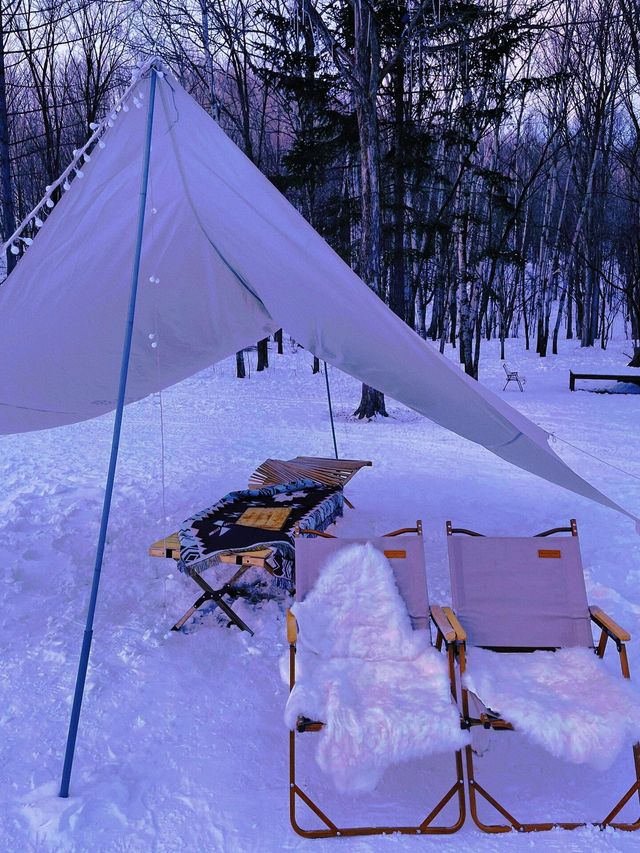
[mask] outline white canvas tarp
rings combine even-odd
[[[548,434],[462,372],[417,335],[367,287],[233,143],[203,109],[166,73],[157,82],[141,271],[126,399],[130,402],[167,387],[283,327],[309,351],[453,431],[485,447],[503,459],[609,507],[622,509],[572,471],[547,445]],[[135,87],[136,108],[131,97],[104,136],[105,149],[95,148],[81,178],[76,178],[0,291],[0,433],[14,433],[69,424],[110,411],[115,405],[134,250],[150,76],[148,68]]]

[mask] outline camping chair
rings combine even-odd
[[[344,487],[361,468],[372,465],[371,461],[361,460],[351,460],[316,457],[304,457],[298,456],[291,460],[267,459],[259,466],[249,479],[249,488],[258,488],[299,479],[311,479],[326,485]],[[353,505],[345,498],[345,502],[352,509]]]
[[[523,392],[524,388],[523,386],[526,384],[526,377],[520,375],[518,371],[510,370],[506,363],[503,362],[503,367],[505,371],[507,379],[503,390],[505,390],[510,382],[516,382],[521,392]]]
[[[549,663],[558,663],[554,652],[563,649],[594,648],[590,621],[602,632],[595,653],[602,659],[609,638],[614,641],[619,652],[622,677],[630,678],[625,644],[631,637],[599,608],[588,606],[579,546],[576,521],[572,519],[569,527],[554,528],[528,538],[491,538],[469,530],[455,528],[447,521],[447,533],[454,613],[449,613],[450,622],[456,630],[458,659],[462,682],[462,712],[468,727],[480,726],[495,731],[514,731],[518,726],[483,704],[483,696],[474,695],[465,684],[473,669],[473,655],[466,655],[470,646],[494,653],[542,652],[550,655]],[[521,823],[476,780],[472,746],[466,746],[466,763],[470,812],[476,825],[485,832],[532,831],[547,830],[557,827],[572,829],[586,824],[561,822]],[[640,827],[640,819],[634,823],[615,823],[614,819],[634,794],[640,795],[640,746],[633,745],[635,782],[598,825],[634,831]],[[478,798],[485,800],[505,819],[505,823],[486,825],[478,815]],[[562,533],[571,534],[544,543],[542,538]],[[531,661],[520,657],[520,668]],[[515,673],[519,663],[514,660],[511,671]],[[504,657],[493,662],[500,664]]]
[[[318,538],[301,538],[296,540],[296,601],[302,601],[313,587],[324,562],[346,545],[370,543],[384,554],[391,564],[400,593],[407,606],[414,630],[428,630],[430,616],[436,628],[436,649],[441,650],[444,644],[447,655],[453,702],[457,703],[455,679],[455,652],[456,634],[446,615],[446,608],[428,604],[422,532],[422,523],[418,521],[416,527],[399,529],[382,537],[363,539],[343,539],[316,531]],[[459,749],[455,754],[455,782],[424,819],[417,826],[382,826],[338,827],[300,786],[296,779],[296,738],[304,733],[321,731],[323,722],[298,716],[295,730],[290,731],[289,747],[290,767],[289,780],[290,819],[293,828],[299,835],[312,838],[384,834],[395,832],[410,834],[454,833],[462,827],[466,816],[464,793],[462,753]],[[287,613],[287,638],[289,645],[289,685],[292,692],[296,683],[296,646],[298,638],[298,625],[290,609]],[[298,822],[295,809],[300,798],[327,828],[303,829]],[[433,821],[457,794],[457,818],[450,826],[433,825]],[[388,540],[402,535],[402,539],[396,543]]]

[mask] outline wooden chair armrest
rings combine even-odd
[[[603,630],[604,630],[619,642],[628,642],[631,638],[630,633],[621,627],[609,616],[600,608],[596,606],[589,606],[590,618]]]
[[[300,733],[312,731],[312,732],[321,731],[325,724],[322,722],[318,721],[302,716],[298,716],[296,723],[296,730]]]
[[[449,620],[439,605],[431,605],[430,610],[432,620],[444,638],[444,641],[448,644],[456,641],[456,632]]]
[[[295,617],[289,608],[286,612],[286,620],[287,640],[290,645],[295,645],[297,638],[297,623]]]
[[[466,642],[467,636],[465,629],[462,626],[454,612],[450,607],[442,607],[443,611],[456,633],[456,640],[459,642]]]

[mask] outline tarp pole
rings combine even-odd
[[[144,154],[143,159],[136,243],[127,320],[122,356],[117,405],[115,415],[110,456],[92,584],[69,725],[59,797],[68,798],[75,746],[93,633],[93,623],[104,552],[117,462],[131,348],[139,276],[147,194],[156,84],[156,71],[152,66]]]
[[[334,450],[336,460],[339,459],[336,437],[332,405],[329,381],[328,372],[328,366],[325,360],[324,365],[324,370],[326,385],[328,404],[329,409],[331,426]]]

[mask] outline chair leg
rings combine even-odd
[[[511,831],[526,832],[546,831],[555,828],[560,828],[569,830],[585,826],[587,822],[563,822],[521,823],[502,805],[477,782],[475,776],[472,747],[467,745],[466,750],[467,782],[468,786],[469,807],[472,818],[477,827],[486,833],[502,833]],[[603,828],[608,826],[625,831],[635,831],[640,829],[640,817],[633,823],[617,822],[613,820],[636,793],[640,799],[640,744],[636,744],[633,748],[636,781],[619,800],[611,811],[603,821],[591,824]],[[478,797],[483,799],[505,818],[507,822],[502,824],[485,824],[480,818],[478,812]]]
[[[555,822],[533,823],[521,823],[502,805],[478,783],[475,777],[473,761],[473,751],[471,746],[466,746],[467,777],[470,813],[477,827],[487,833],[504,833],[514,830],[520,832],[530,832],[547,831],[555,828],[574,829],[587,825],[583,822]],[[486,824],[480,820],[476,794],[486,801],[508,821],[502,824]]]
[[[424,834],[451,834],[457,831],[463,826],[466,816],[466,806],[464,792],[463,764],[461,751],[455,752],[456,781],[422,822],[418,826],[338,827],[298,785],[296,781],[296,731],[292,730],[289,735],[289,799],[290,823],[295,832],[303,837],[318,838],[341,836],[384,835],[394,833],[419,835]],[[327,828],[314,830],[305,829],[298,823],[296,809],[298,798],[302,800],[307,806],[322,822]],[[458,815],[454,823],[447,826],[433,826],[432,822],[456,794],[458,799]],[[289,649],[289,679],[290,691],[295,687],[295,640],[291,640]]]
[[[614,822],[614,819],[633,796],[636,792],[640,802],[640,744],[636,743],[633,747],[633,753],[636,781],[620,799],[616,804],[612,810],[602,822],[601,827],[611,826],[616,829],[627,831],[635,831],[640,829],[640,817],[633,823]]]
[[[289,739],[290,758],[289,763],[289,791],[290,823],[296,833],[307,838],[319,838],[349,836],[385,835],[396,833],[408,835],[453,834],[463,826],[466,816],[466,808],[464,792],[463,767],[462,755],[460,751],[455,753],[456,781],[422,822],[416,826],[374,826],[340,827],[335,824],[296,782],[295,740],[297,735],[295,731],[291,731]],[[313,829],[304,829],[298,822],[296,810],[298,797],[322,822],[327,828]],[[432,825],[432,822],[457,793],[458,812],[455,822],[449,825]]]

